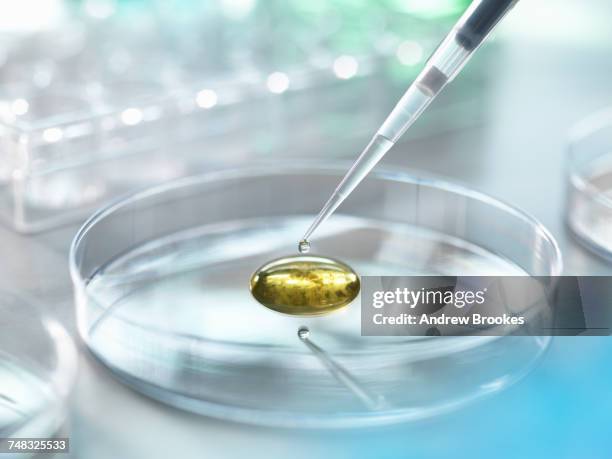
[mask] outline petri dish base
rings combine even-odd
[[[0,428],[0,438],[44,438],[56,435],[66,419],[67,411],[67,399],[73,386],[76,375],[77,357],[74,345],[67,332],[59,323],[45,315],[39,307],[21,297],[3,290],[0,294],[0,327],[3,331],[0,337]]]
[[[568,156],[568,179],[566,209],[566,217],[568,226],[581,244],[598,255],[612,261],[612,107],[595,113],[580,121],[571,129]]]
[[[359,300],[338,313],[322,317],[294,317],[276,313],[258,304],[251,296],[247,284],[253,271],[268,260],[296,252],[297,239],[343,172],[345,166],[314,167],[278,164],[193,177],[146,191],[99,212],[88,221],[75,238],[71,252],[71,268],[76,293],[80,332],[92,353],[124,381],[144,393],[175,406],[211,416],[243,422],[288,427],[354,427],[420,419],[442,413],[507,386],[526,373],[548,346],[548,338],[518,337],[361,337]],[[313,243],[313,252],[345,261],[361,275],[556,275],[561,271],[560,255],[553,239],[535,220],[484,195],[434,179],[416,178],[407,173],[378,171],[369,177],[322,229]],[[296,332],[300,326],[308,326],[313,340],[368,390],[384,401],[384,408],[372,409],[344,387],[298,339]]]

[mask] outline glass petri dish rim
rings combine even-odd
[[[65,399],[69,396],[72,389],[75,383],[78,365],[78,353],[74,342],[64,327],[57,321],[48,317],[42,317],[43,324],[55,344],[55,352],[57,356],[57,366],[50,380],[58,393]]]
[[[266,161],[259,161],[254,166],[221,170],[177,179],[133,193],[118,199],[95,212],[82,226],[76,234],[71,244],[69,256],[69,270],[76,291],[84,293],[86,282],[79,273],[77,254],[83,240],[94,226],[106,217],[117,211],[141,200],[178,189],[243,177],[252,177],[258,174],[275,175],[282,175],[288,172],[313,173],[332,175],[342,174],[350,167],[350,162],[336,161],[318,165],[308,161],[283,163]],[[554,257],[548,275],[555,277],[561,275],[563,270],[562,254],[556,241],[549,231],[536,218],[512,205],[481,192],[430,174],[404,168],[378,168],[370,174],[382,179],[417,185],[424,185],[479,201],[498,208],[527,223],[549,243],[553,249]],[[474,336],[467,340],[463,337],[448,337],[444,340],[438,340],[440,345],[438,351],[449,350],[457,351],[469,348],[500,337],[492,336]],[[257,352],[263,347],[247,343],[238,343],[229,341],[211,340],[204,337],[187,335],[183,339],[191,340],[195,339],[217,345]],[[430,346],[431,336],[411,340],[411,346]],[[279,346],[265,346],[266,351],[283,352],[296,352]],[[372,352],[380,352],[381,347],[375,346]],[[365,355],[362,349],[358,354]],[[81,330],[82,334],[86,335],[85,330]]]
[[[46,373],[41,375],[46,377],[49,384],[58,398],[58,402],[65,406],[76,382],[78,366],[78,352],[74,341],[64,326],[57,320],[44,311],[38,302],[26,295],[5,289],[0,290],[3,300],[0,304],[0,312],[16,304],[20,309],[26,309],[30,320],[38,321],[41,325],[52,343],[52,347],[49,351],[55,357],[55,365],[46,371],[41,369],[38,364],[27,359],[22,363],[32,366],[33,371]],[[43,414],[46,407],[41,407],[40,411],[32,413],[32,419]],[[8,354],[8,357],[19,363],[23,361]]]
[[[579,158],[580,154],[573,147],[585,139],[599,131],[606,128],[612,128],[612,106],[598,110],[588,115],[576,123],[570,128],[567,140],[568,178],[570,182],[576,190],[582,193],[591,200],[596,203],[612,210],[612,197],[607,196],[589,182],[588,178],[579,172]]]

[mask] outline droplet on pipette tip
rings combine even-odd
[[[301,254],[305,254],[309,252],[311,247],[310,243],[308,240],[304,239],[298,243],[298,250]]]
[[[360,280],[356,273],[347,265],[339,261],[328,258],[316,256],[304,256],[300,255],[281,258],[267,263],[258,269],[252,276],[250,282],[250,289],[253,296],[259,303],[272,310],[286,314],[301,316],[313,316],[324,315],[339,310],[350,304],[357,296],[360,290]]]
[[[310,332],[309,328],[305,326],[300,326],[297,332],[297,334],[300,340],[305,340],[309,338]]]

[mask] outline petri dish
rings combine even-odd
[[[66,417],[66,401],[74,384],[77,365],[77,355],[73,342],[64,328],[56,321],[46,316],[38,306],[13,293],[2,291],[0,297],[0,380],[0,438],[38,438],[53,437],[61,429]]]
[[[570,131],[568,153],[567,170],[566,221],[578,241],[591,251],[612,261],[612,107],[594,113],[577,123]]]
[[[135,194],[96,213],[81,227],[72,244],[70,258],[71,275],[74,284],[79,331],[91,352],[120,379],[145,394],[175,406],[209,416],[255,424],[290,427],[356,427],[417,420],[443,413],[507,386],[526,373],[548,347],[548,337],[362,337],[360,333],[360,308],[358,300],[342,311],[322,317],[307,318],[282,315],[259,305],[250,295],[248,284],[252,272],[269,260],[297,252],[296,242],[349,165],[333,164],[324,167],[278,162],[182,179]],[[311,251],[343,261],[361,275],[559,275],[563,267],[557,243],[540,223],[516,209],[470,189],[434,178],[419,178],[406,171],[377,171],[371,174],[320,229]],[[384,400],[384,408],[371,409],[346,389],[297,337],[296,330],[308,326],[311,338],[369,392]]]

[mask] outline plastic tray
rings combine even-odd
[[[365,8],[332,1],[320,5],[325,11],[310,10],[299,2],[221,2],[203,5],[168,2],[67,2],[62,21],[45,31],[5,38],[4,60],[0,74],[0,217],[21,232],[33,232],[80,219],[109,199],[163,181],[266,156],[322,156],[355,154],[414,76],[428,51],[434,47],[466,2],[458,0],[441,8],[409,9],[393,4]],[[481,72],[473,71],[426,119],[419,132],[460,127],[483,118],[479,102],[483,99]]]

